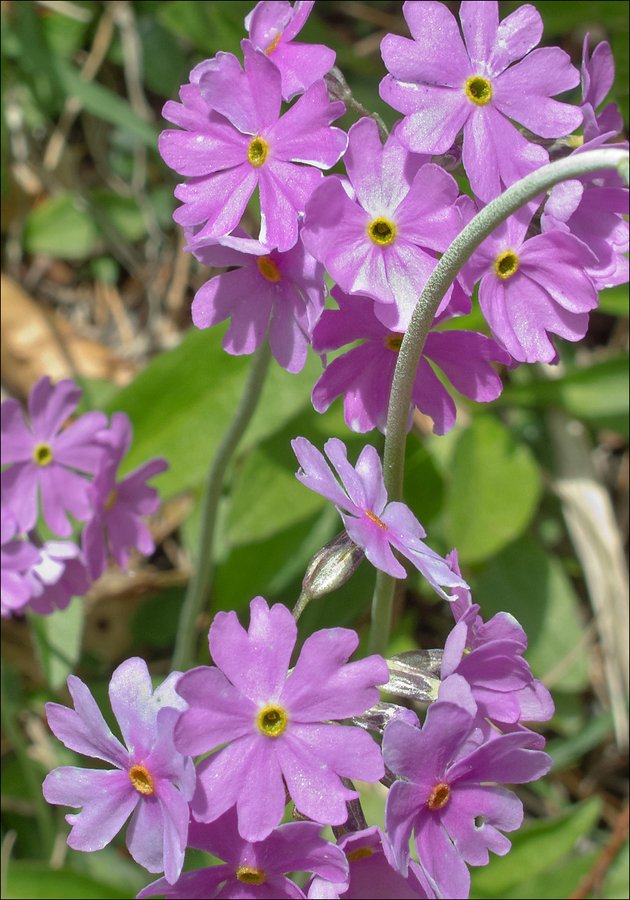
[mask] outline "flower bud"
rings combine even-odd
[[[342,586],[356,570],[364,558],[364,551],[352,541],[344,530],[317,552],[311,560],[307,568],[303,583],[303,592],[310,599],[316,599]]]
[[[381,689],[396,696],[407,697],[421,702],[430,703],[436,700],[441,681],[440,676],[440,669],[443,654],[443,650],[415,650],[397,654],[386,660],[390,673],[389,681]]]

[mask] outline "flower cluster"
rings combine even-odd
[[[523,657],[528,641],[519,623],[503,612],[484,623],[453,552],[444,559],[425,543],[426,531],[406,505],[388,497],[379,453],[368,444],[352,466],[342,440],[328,439],[324,455],[304,437],[295,438],[299,482],[335,504],[346,529],[312,558],[294,612],[255,597],[246,630],[234,611],[216,613],[207,635],[211,664],[172,674],[155,690],[142,660],[127,660],[113,674],[109,696],[125,745],[110,732],[88,689],[74,675],[68,680],[75,710],[48,703],[49,727],[68,749],[109,762],[114,770],[55,769],[43,785],[47,802],[83,809],[69,816],[71,846],[87,852],[104,847],[131,817],[126,839],[131,856],[158,878],[138,896],[267,898],[468,897],[471,866],[487,865],[490,851],[503,856],[524,815],[521,800],[501,783],[522,784],[543,776],[552,765],[542,738],[526,724],[551,718],[554,703]],[[192,321],[200,329],[230,319],[222,346],[230,354],[251,354],[268,340],[272,355],[290,374],[302,371],[310,345],[325,367],[312,392],[313,407],[322,413],[342,394],[346,424],[354,431],[385,430],[396,360],[420,295],[443,255],[478,212],[502,191],[562,153],[580,152],[616,139],[620,122],[615,108],[598,109],[612,82],[612,58],[606,43],[582,57],[582,102],[575,106],[552,98],[577,86],[581,75],[560,48],[539,48],[543,20],[526,4],[500,22],[497,2],[461,2],[460,24],[441,2],[405,2],[403,9],[412,37],[385,36],[381,97],[403,116],[386,137],[374,118],[363,117],[346,132],[333,125],[345,111],[333,50],[294,42],[314,2],[259,2],[246,18],[242,63],[230,52],[199,63],[163,116],[178,128],[162,132],[159,151],[169,166],[188,180],[175,190],[188,250],[204,265],[230,269],[209,279],[193,298]],[[407,427],[416,408],[433,418],[435,434],[445,434],[455,424],[456,404],[434,365],[460,394],[482,403],[498,398],[503,383],[494,366],[557,360],[554,335],[576,342],[583,336],[600,288],[627,279],[627,190],[617,175],[597,175],[565,183],[514,214],[484,241],[447,291],[430,328],[414,380]],[[151,553],[151,537],[139,517],[154,510],[158,495],[145,482],[166,465],[155,459],[117,483],[115,474],[132,438],[127,417],[88,413],[60,432],[79,400],[72,383],[40,381],[29,398],[30,428],[14,400],[2,406],[8,468],[3,474],[3,573],[14,609],[61,602],[51,599],[102,573],[109,553],[124,567],[131,547]],[[403,556],[451,607],[455,622],[443,650],[349,660],[359,645],[358,635],[345,628],[323,628],[309,635],[295,655],[302,604],[340,586],[364,559],[391,578],[406,578]],[[383,783],[389,790],[383,831],[366,823],[353,780]],[[36,540],[38,497],[48,526],[65,538],[73,529],[66,514],[85,522],[82,546]],[[475,289],[491,335],[452,328],[454,319],[469,314]],[[221,864],[183,873],[187,846],[211,853]],[[261,222],[258,234],[245,231],[245,210],[256,190]],[[461,162],[473,194],[462,193],[453,173]],[[329,294],[339,308],[327,307],[326,273],[336,284]],[[320,836],[324,825],[332,826],[336,844]],[[310,875],[302,889],[287,873]],[[381,702],[379,688],[405,702]],[[323,175],[342,161],[346,174]]]
[[[84,809],[67,817],[72,829],[68,842],[76,849],[90,851],[106,846],[132,814],[126,841],[131,855],[150,872],[164,872],[164,877],[146,887],[139,896],[305,897],[285,873],[298,869],[312,874],[308,897],[351,896],[467,897],[469,881],[468,866],[488,863],[488,849],[504,855],[511,844],[501,832],[517,829],[523,814],[521,800],[494,782],[524,783],[541,777],[551,766],[541,738],[519,721],[530,718],[535,695],[548,718],[551,702],[520,656],[527,645],[519,625],[500,616],[485,625],[464,586],[453,603],[457,622],[446,644],[440,689],[422,727],[413,711],[390,703],[386,726],[373,726],[380,706],[378,686],[395,691],[387,661],[377,655],[348,663],[358,644],[358,635],[344,628],[322,629],[306,639],[294,667],[290,668],[298,628],[290,611],[279,603],[270,608],[261,596],[250,602],[250,625],[246,632],[234,612],[216,614],[208,635],[213,665],[173,674],[153,692],[145,662],[131,658],[116,670],[110,684],[110,700],[126,746],[112,735],[87,688],[73,675],[67,681],[76,709],[47,704],[50,729],[69,749],[112,763],[116,769],[89,771],[64,766],[48,774],[43,789],[48,802]],[[386,810],[387,834],[365,825],[351,779],[391,784]],[[205,849],[225,864],[181,874],[186,846]],[[306,822],[281,824],[288,801]],[[340,838],[336,845],[319,837],[323,824],[333,825]],[[473,664],[456,664],[455,644],[462,656],[464,640]],[[409,859],[409,836],[414,829],[419,864]],[[521,663],[513,674],[505,669],[508,654]],[[379,731],[381,746],[368,731]],[[457,578],[457,558],[449,561]]]
[[[132,427],[125,413],[114,413],[110,428],[105,414],[94,410],[73,419],[82,393],[69,378],[53,385],[47,375],[34,384],[28,399],[28,423],[18,401],[12,398],[1,403],[2,459],[1,489],[2,505],[2,617],[20,613],[28,606],[42,615],[67,606],[73,596],[83,596],[106,569],[110,553],[122,569],[127,568],[131,547],[148,556],[154,551],[153,539],[140,516],[154,513],[160,504],[157,491],[145,482],[168,467],[164,459],[153,459],[117,483],[116,472],[131,443]],[[84,524],[81,549],[74,541],[41,541],[36,530],[40,507],[46,527],[60,537],[67,538],[74,532],[68,513]]]

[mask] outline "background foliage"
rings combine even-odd
[[[171,469],[156,480],[166,504],[151,524],[159,549],[127,577],[110,570],[87,598],[46,619],[13,619],[4,627],[3,768],[3,896],[10,897],[131,897],[151,878],[129,859],[121,837],[98,854],[78,854],[66,848],[63,810],[44,805],[39,787],[47,770],[59,764],[85,763],[49,736],[42,711],[47,699],[67,703],[66,676],[72,670],[89,684],[108,718],[106,691],[111,672],[126,656],[143,655],[158,682],[167,672],[183,592],[196,555],[197,503],[205,473],[244,383],[248,361],[221,351],[222,326],[203,332],[190,328],[190,299],[210,274],[187,255],[171,218],[175,178],[156,153],[163,101],[175,97],[191,66],[222,49],[239,54],[246,3],[130,0],[38,3],[2,2],[3,387],[22,399],[41,374],[78,377],[84,387],[84,405],[128,412],[136,432],[126,471],[155,455],[167,456]],[[501,609],[514,613],[528,633],[531,670],[553,691],[557,713],[546,729],[555,766],[546,780],[518,790],[529,816],[509,855],[473,872],[473,897],[627,897],[627,743],[623,678],[623,576],[618,575],[628,534],[628,303],[626,286],[603,292],[584,343],[559,343],[560,366],[524,366],[504,374],[505,391],[494,404],[480,406],[458,397],[458,424],[446,438],[431,435],[431,422],[418,415],[408,440],[405,497],[441,554],[455,546],[485,619]],[[322,365],[313,354],[299,376],[273,367],[261,403],[229,471],[221,515],[210,616],[219,609],[245,612],[253,595],[293,605],[310,556],[340,529],[330,505],[298,483],[290,439],[301,434],[320,447],[329,436],[343,437],[354,460],[366,441],[381,446],[381,435],[349,435],[338,400],[323,417],[313,412],[309,394]],[[331,45],[357,99],[391,124],[397,115],[377,95],[384,71],[378,49],[385,32],[407,33],[399,2],[319,1],[300,38]],[[559,43],[579,66],[583,34],[611,42],[618,70],[613,95],[628,122],[628,2],[537,2],[545,23],[544,43]],[[423,586],[414,570],[397,599],[392,651],[442,646],[453,621],[447,608]],[[365,563],[344,587],[308,608],[300,623],[300,640],[318,628],[341,625],[367,630],[373,573]],[[381,822],[385,790],[365,788],[367,820]],[[476,305],[472,315],[448,325],[486,330]],[[593,490],[609,517],[593,514]],[[578,512],[584,539],[567,525]],[[597,591],[597,572],[608,578],[608,590]],[[199,662],[208,662],[207,644],[200,642]],[[502,17],[521,4],[504,2]],[[347,128],[357,117],[348,113],[340,123]]]

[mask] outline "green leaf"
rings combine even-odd
[[[124,197],[111,191],[101,190],[93,190],[91,197],[96,207],[104,214],[114,227],[125,240],[132,242],[136,241],[145,236],[147,230],[145,219],[135,199],[131,197]]]
[[[30,860],[26,861],[11,861],[8,868],[7,891],[4,896],[9,900],[31,900],[36,897],[40,900],[59,898],[66,900],[109,900],[109,898],[128,898],[127,893],[107,886],[67,869],[52,870],[47,864]]]
[[[422,524],[429,522],[437,516],[442,509],[444,494],[444,482],[432,458],[425,448],[412,433],[407,439],[407,447],[405,460],[404,500]]]
[[[30,618],[37,638],[38,656],[48,684],[54,691],[65,684],[68,675],[72,673],[80,656],[84,619],[83,599],[75,596],[64,610],[57,610],[46,616],[35,615]]]
[[[457,547],[460,559],[464,563],[476,562],[487,558],[514,540],[528,525],[536,509],[541,490],[541,478],[537,464],[527,446],[516,442],[507,428],[489,415],[482,415],[475,418],[470,428],[463,432],[456,445],[445,501],[445,534],[449,543]]]
[[[549,554],[532,538],[526,535],[500,553],[475,581],[473,595],[485,620],[500,611],[506,611],[515,616],[528,635],[529,647],[526,655],[536,678],[544,678],[555,671],[553,685],[557,690],[572,691],[584,689],[588,683],[588,661],[585,652],[574,652],[584,633],[581,621],[580,603],[559,560]],[[555,668],[562,662],[561,669]]]
[[[629,313],[629,294],[627,285],[621,285],[600,291],[599,296],[599,310],[610,315],[623,316],[628,317]]]
[[[628,842],[627,842],[615,859],[607,874],[602,895],[605,900],[627,900],[629,895],[628,886],[629,850]]]
[[[586,369],[576,370],[557,380],[539,381],[523,386],[511,386],[506,388],[497,402],[503,404],[516,404],[539,407],[559,407],[575,417],[586,421],[598,428],[609,427],[623,434],[628,434],[628,355],[619,356],[596,363]]]
[[[473,897],[520,897],[539,896],[520,892],[519,887],[523,882],[531,880],[536,876],[554,869],[558,862],[573,850],[578,839],[592,830],[601,814],[601,800],[595,797],[582,804],[575,805],[555,820],[540,820],[525,826],[511,837],[512,849],[505,857],[492,857],[490,866],[472,869]],[[515,893],[506,893],[516,888]]]
[[[109,123],[128,132],[149,147],[157,149],[159,132],[156,127],[140,118],[134,111],[130,103],[97,81],[87,82],[82,79],[79,72],[73,67],[57,59],[56,69],[66,95],[76,97],[88,112]]]
[[[590,719],[579,733],[567,739],[559,738],[548,742],[546,749],[554,761],[554,771],[556,772],[577,764],[582,756],[594,749],[613,732],[614,722],[611,710],[604,710],[598,715]]]
[[[134,428],[134,442],[123,466],[126,473],[155,455],[166,456],[171,468],[154,482],[163,494],[168,495],[197,485],[205,479],[211,461],[242,393],[250,360],[246,357],[229,356],[221,347],[221,338],[227,327],[222,325],[205,330],[191,328],[177,348],[156,356],[134,382],[116,395],[108,405],[108,411],[122,410],[129,415]],[[241,444],[241,450],[250,447],[279,429],[309,403],[312,385],[320,368],[320,362],[312,356],[301,373],[292,376],[272,361],[258,408]]]
[[[63,193],[49,198],[32,209],[27,218],[23,237],[24,249],[30,253],[47,255],[62,259],[81,259],[93,252],[96,247],[99,237],[98,229],[93,219],[80,202],[74,199],[70,193]]]
[[[282,465],[277,458],[261,448],[251,452],[240,475],[233,496],[228,523],[228,537],[231,543],[236,546],[262,540],[303,520],[322,508],[327,502],[324,497],[306,488],[295,478],[296,466],[295,457],[290,462],[290,467]]]
[[[248,10],[247,6],[243,7],[231,0],[216,0],[212,3],[200,3],[195,0],[172,0],[172,2],[163,2],[159,4],[158,17],[162,24],[171,32],[191,41],[195,48],[211,57],[220,51],[231,52],[240,57],[240,40],[246,36],[243,24],[244,17]]]

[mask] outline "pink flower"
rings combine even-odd
[[[334,65],[336,52],[324,45],[299,43],[292,40],[304,25],[314,5],[314,0],[298,0],[293,7],[285,0],[266,2],[262,1],[245,17],[245,26],[249,33],[252,44],[266,54],[279,69],[282,81],[281,86],[283,99],[288,101],[298,94],[304,93],[315,81],[323,77]]]
[[[90,412],[83,415],[62,431],[63,426],[76,410],[82,392],[69,378],[53,386],[49,376],[44,376],[33,386],[28,399],[30,426],[26,423],[21,407],[15,399],[8,399],[2,403],[2,465],[10,465],[2,474],[2,505],[10,508],[16,517],[20,531],[29,531],[35,526],[38,516],[38,495],[40,491],[44,519],[53,532],[63,537],[71,535],[72,527],[65,512],[80,520],[88,519],[90,508],[87,494],[89,482],[75,471],[91,473],[96,471],[103,455],[103,448],[95,439],[97,433],[107,426],[107,418],[103,412]]]
[[[113,413],[110,430],[101,434],[100,438],[108,451],[88,491],[93,511],[83,530],[82,545],[91,579],[95,580],[102,574],[107,565],[109,550],[120,567],[125,569],[129,560],[130,548],[135,548],[145,556],[150,556],[154,550],[153,539],[141,516],[151,514],[157,510],[160,502],[157,490],[145,484],[148,479],[166,470],[169,466],[164,458],[156,458],[146,463],[117,483],[116,472],[131,443],[132,429],[128,416],[124,412]]]

